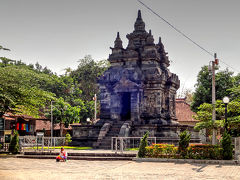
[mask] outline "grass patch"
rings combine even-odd
[[[125,150],[130,151],[138,151],[140,149],[138,148],[128,148]]]
[[[66,146],[56,146],[55,149],[61,149],[61,147],[64,147],[64,149],[79,150],[88,150],[93,148],[91,147],[80,147]],[[28,147],[25,149],[37,149],[36,145],[35,147]],[[46,147],[42,147],[44,148],[42,149],[54,149],[54,147],[48,147],[50,148]],[[37,148],[39,149],[43,148],[40,146]]]

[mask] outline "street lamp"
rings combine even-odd
[[[51,101],[51,141],[52,143],[53,133],[53,112],[52,114],[53,109],[52,106],[54,105],[52,103],[56,101]]]
[[[227,130],[227,106],[230,100],[229,99],[226,95],[223,99],[223,103],[225,104],[225,126],[224,124],[225,127],[226,132]]]

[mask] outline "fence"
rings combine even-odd
[[[52,137],[36,136],[19,136],[19,140],[20,150],[24,152],[25,151],[29,151],[27,150],[33,151],[31,150],[38,151],[49,151],[54,150],[56,146],[61,146],[65,145],[65,137]]]
[[[143,137],[112,137],[111,142],[111,150],[115,151],[116,152],[121,151],[119,152],[124,152],[122,151],[127,150],[131,148],[138,148],[140,144],[140,142],[142,138]],[[149,145],[153,144],[151,143],[156,143],[156,137],[149,137],[147,138],[148,144]]]
[[[234,150],[235,154],[233,155],[235,155],[235,159],[238,159],[238,157],[240,154],[240,137],[235,137],[234,140]]]

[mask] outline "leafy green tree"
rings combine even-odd
[[[109,64],[107,60],[103,60],[98,62],[95,62],[90,55],[86,56],[82,59],[79,60],[79,64],[77,69],[72,71],[70,74],[74,81],[75,87],[81,89],[82,92],[79,97],[85,101],[91,101],[94,96],[94,94],[98,94],[97,80],[99,76],[101,76],[105,70],[109,67]]]
[[[222,100],[217,100],[216,103],[216,120],[214,124],[212,121],[212,105],[208,103],[203,103],[203,104],[199,106],[197,114],[197,115],[193,117],[201,122],[196,123],[195,129],[200,130],[205,128],[211,131],[213,128],[220,127],[224,127],[225,123],[225,106]],[[227,122],[228,127],[230,130],[230,132],[236,136],[240,136],[240,131],[239,127],[240,123],[240,103],[238,99],[232,99],[227,106],[227,117],[228,115]]]
[[[12,138],[11,139],[9,146],[9,152],[11,152],[13,154],[17,154],[19,151],[19,136],[17,131],[14,131],[14,134]]]
[[[63,122],[66,126],[72,122],[84,122],[88,117],[93,119],[94,113],[94,104],[93,97],[96,92],[98,94],[97,79],[109,66],[108,61],[104,60],[96,62],[89,55],[80,60],[80,64],[76,70],[66,69],[65,75],[58,76],[49,69],[40,65],[39,63],[26,65],[27,64],[20,60],[14,61],[8,58],[2,57],[0,63],[0,115],[10,111],[34,116],[38,117],[39,109],[44,109],[48,101],[62,98],[68,105],[64,115]]]
[[[53,115],[53,121],[56,125],[56,123],[60,123],[60,135],[62,138],[63,129],[63,125],[68,126],[70,123],[77,122],[77,123],[80,122],[80,112],[81,110],[79,106],[72,107],[69,103],[65,102],[63,98],[59,98],[53,103],[53,107],[52,111]],[[45,114],[49,119],[51,115],[51,112],[49,112]]]
[[[199,73],[198,73],[196,86],[195,84],[196,89],[193,95],[193,101],[191,105],[191,109],[195,112],[197,112],[200,105],[204,103],[211,103],[212,99],[212,79],[211,75],[208,71],[208,67],[207,66],[203,66]],[[227,69],[222,71],[217,71],[215,81],[216,79],[216,99],[221,99],[225,96],[229,96],[229,92],[226,90],[235,86],[236,82],[235,78],[234,80],[233,72],[231,72]]]
[[[230,99],[235,100],[236,100],[240,101],[240,85],[239,85],[237,86],[236,86],[232,88],[228,89],[229,94],[230,98]]]
[[[15,112],[19,112],[20,114],[24,114],[31,115],[37,117],[39,114],[39,109],[45,107],[46,102],[54,98],[54,94],[50,92],[43,90],[40,85],[49,81],[48,76],[40,74],[38,74],[33,71],[28,69],[15,66],[8,66],[0,68],[0,106],[0,115],[10,111]]]
[[[200,105],[197,112],[197,115],[194,116],[195,119],[200,121],[196,124],[195,129],[198,130],[205,129],[212,130],[213,128],[223,126],[222,121],[220,121],[221,117],[220,115],[220,119],[217,112],[216,115],[217,113],[216,119],[217,119],[215,123],[213,123],[212,118],[212,104],[206,103],[204,103]],[[217,101],[216,106],[217,109],[220,110],[219,108],[219,104],[221,104],[221,101]],[[221,110],[222,112],[222,109]]]
[[[77,105],[79,101],[83,101],[80,104],[84,104],[85,108],[81,105],[81,122],[83,122],[88,118],[93,118],[94,114],[94,102],[93,100],[94,94],[98,94],[98,88],[97,81],[98,77],[102,75],[105,70],[109,67],[109,62],[106,60],[98,61],[97,63],[89,54],[82,59],[79,60],[79,64],[77,69],[76,70],[72,70],[69,68],[66,69],[66,72],[63,78],[68,81],[72,80],[73,82],[73,86],[67,86],[71,88],[69,90],[72,92],[68,95],[63,98],[73,106]],[[70,83],[64,82],[69,85]],[[98,104],[97,108],[98,106],[99,108],[99,103],[97,102]]]
[[[12,60],[8,58],[4,57],[0,57],[0,59],[2,62],[1,66],[5,67],[6,66],[14,63],[15,62],[17,61],[13,60]]]

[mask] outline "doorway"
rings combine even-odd
[[[124,92],[123,94],[122,92],[121,99],[121,114],[120,112],[121,120],[123,121],[130,120],[131,118],[131,93],[129,92]]]

